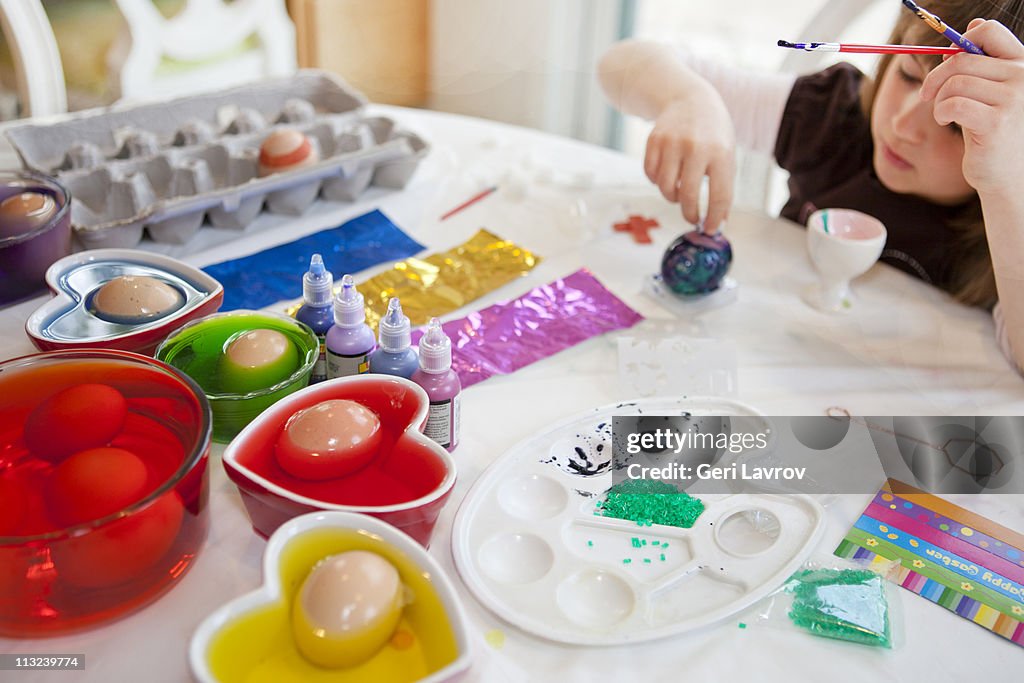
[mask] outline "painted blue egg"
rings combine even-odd
[[[732,249],[730,243],[720,234],[706,235],[698,231],[692,231],[682,235],[673,242],[666,251],[662,259],[661,272],[665,284],[675,293],[681,295],[692,295],[709,293],[717,289],[730,267],[732,259]]]

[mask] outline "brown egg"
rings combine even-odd
[[[319,161],[319,155],[307,136],[297,130],[285,128],[274,131],[267,136],[261,145],[259,159],[259,176],[264,176],[283,171],[290,170],[313,164]]]
[[[47,222],[57,213],[58,207],[56,202],[51,195],[38,192],[27,191],[6,198],[0,202],[0,237],[10,237],[26,233]]]
[[[179,309],[184,302],[184,297],[177,289],[158,279],[146,276],[120,276],[107,282],[98,289],[92,299],[92,308],[95,315],[108,321],[129,324],[137,324],[153,320]]]

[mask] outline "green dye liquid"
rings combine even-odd
[[[210,401],[214,419],[213,438],[221,442],[230,441],[239,431],[262,411],[285,396],[307,386],[313,365],[319,356],[319,342],[314,332],[307,326],[285,317],[248,312],[219,314],[191,323],[163,342],[157,351],[156,358],[182,371],[198,383]],[[226,345],[241,333],[255,329],[268,329],[280,332],[292,342],[298,352],[299,364],[291,374],[271,387],[243,394],[232,393],[222,386],[220,368]]]

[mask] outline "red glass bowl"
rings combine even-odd
[[[429,407],[428,397],[422,388],[407,379],[385,375],[368,374],[330,380],[303,389],[275,403],[244,428],[227,447],[223,455],[223,463],[229,477],[238,487],[254,530],[267,538],[280,526],[293,517],[312,512],[335,510],[367,514],[395,526],[424,546],[428,545],[438,515],[450,496],[456,477],[455,462],[447,451],[422,433]],[[349,476],[318,482],[300,480],[285,473],[276,462],[274,449],[287,419],[297,411],[331,399],[355,400],[378,414],[385,435],[379,452],[370,465]]]
[[[127,614],[146,605],[174,586],[191,566],[207,534],[208,460],[211,431],[211,409],[201,389],[190,379],[161,362],[129,352],[96,349],[35,354],[0,363],[0,481],[8,497],[0,514],[7,536],[0,536],[0,636],[33,637],[61,634],[90,627]],[[28,451],[23,434],[27,415],[44,400],[69,387],[96,382],[117,388],[126,397],[129,409],[124,427],[109,445],[129,449],[145,462],[153,490],[148,495],[100,519],[65,528],[54,522],[55,510],[65,499],[55,499],[50,483],[54,465]]]

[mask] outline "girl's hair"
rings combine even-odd
[[[955,298],[966,304],[990,308],[998,301],[991,259],[985,231],[980,201],[976,194],[974,199],[958,210],[951,224],[959,235],[960,256],[956,259],[948,287]],[[1024,0],[926,0],[917,4],[942,18],[945,23],[962,33],[971,20],[978,17],[997,20],[1010,30],[1020,39],[1024,40]],[[950,40],[932,29],[912,12],[902,11],[890,37],[890,43],[948,46]],[[883,55],[879,62],[874,80],[865,79],[861,94],[862,105],[869,120],[878,85],[892,62],[892,55]],[[923,56],[922,60],[928,71],[940,63],[941,57]]]

